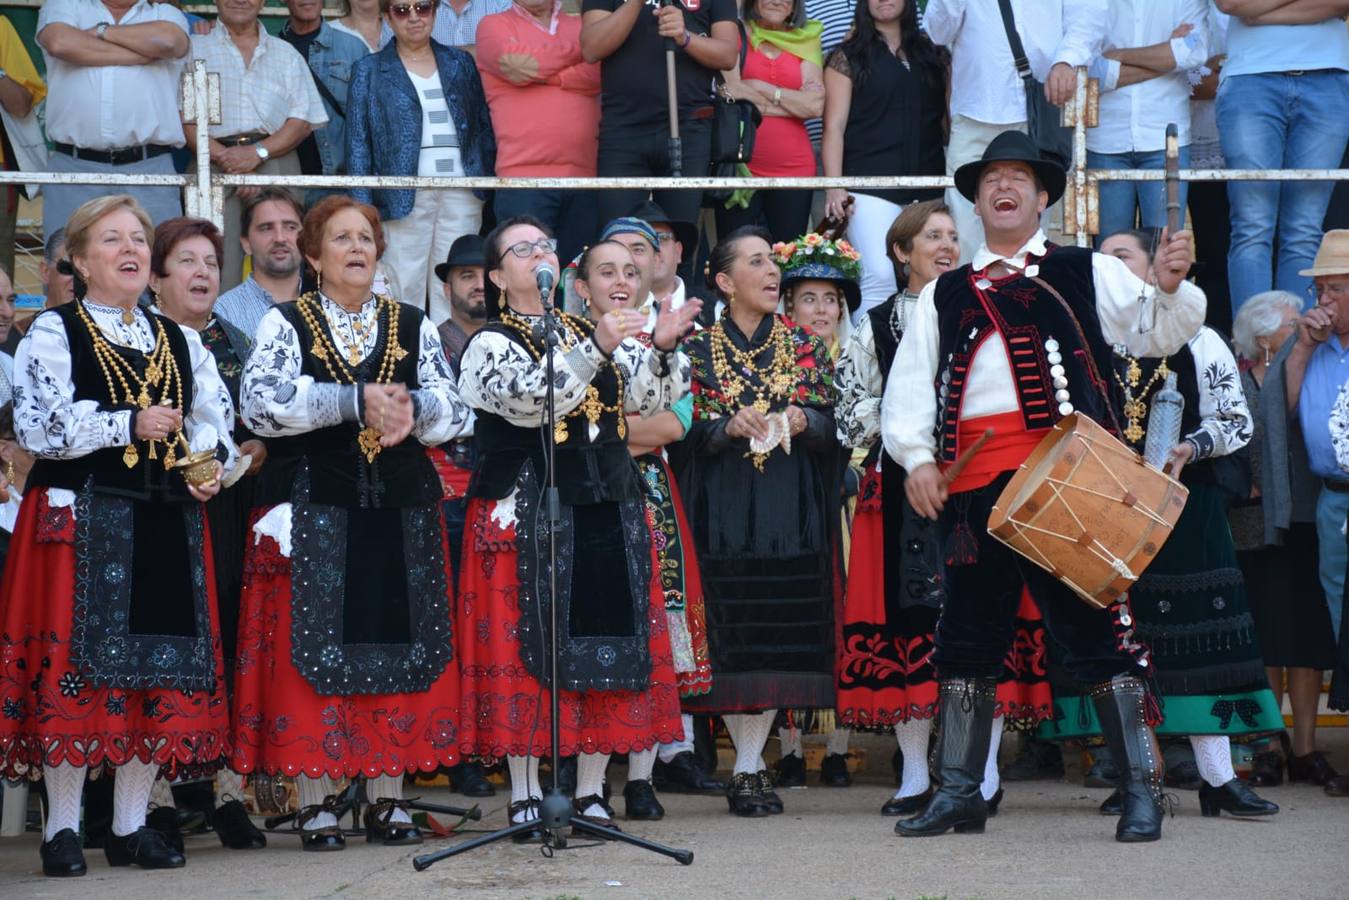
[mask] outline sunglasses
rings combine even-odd
[[[413,4],[403,3],[389,6],[389,11],[394,18],[401,19],[407,19],[414,11],[419,18],[430,17],[433,13],[435,6],[434,0],[421,0]]]

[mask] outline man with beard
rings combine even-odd
[[[303,208],[291,193],[283,188],[267,187],[245,202],[242,210],[240,243],[244,253],[252,258],[251,276],[238,286],[220,295],[215,306],[216,314],[252,338],[262,318],[274,305],[294,301],[302,294],[301,257],[297,244],[302,224]]]

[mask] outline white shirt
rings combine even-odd
[[[1108,24],[1102,50],[1137,48],[1169,41],[1175,65],[1169,74],[1114,90],[1122,65],[1117,61],[1107,59],[1108,73],[1101,86],[1098,127],[1087,129],[1088,150],[1104,153],[1141,152],[1163,150],[1165,146],[1165,130],[1168,123],[1177,123],[1180,146],[1190,145],[1189,101],[1191,90],[1188,72],[1203,65],[1209,56],[1208,43],[1207,3],[1203,0],[1110,0]],[[1187,37],[1171,39],[1170,35],[1181,23],[1189,23],[1195,28]]]
[[[209,126],[213,138],[253,132],[275,133],[291,118],[305,120],[316,128],[326,123],[328,118],[308,64],[290,44],[269,34],[259,22],[259,41],[249,63],[245,65],[242,55],[223,26],[214,27],[207,35],[192,35],[192,58],[205,60],[208,71],[220,75],[221,124]]]
[[[61,60],[44,50],[49,91],[46,103],[46,129],[49,140],[91,150],[113,150],[148,144],[182,146],[185,141],[179,111],[179,83],[187,57],[160,61],[138,66],[79,66]],[[44,27],[58,22],[84,31],[100,23],[127,25],[168,21],[188,32],[187,20],[179,10],[166,3],[152,4],[142,0],[125,13],[120,20],[116,20],[100,0],[48,0],[41,6],[37,26],[39,41]]]
[[[934,42],[949,48],[952,54],[952,73],[950,113],[990,124],[1009,124],[1026,121],[1025,92],[1021,77],[1017,74],[997,0],[930,0],[924,12],[924,27]],[[1035,78],[1044,81],[1053,65],[1061,61],[1075,67],[1085,65],[1098,54],[1105,26],[1105,0],[1011,0],[1018,32]]]
[[[408,70],[408,74],[420,102],[422,113],[422,128],[418,176],[450,176],[462,174],[458,135],[444,93],[443,86],[438,71],[425,77]]]
[[[1092,261],[1096,308],[1105,341],[1125,346],[1133,356],[1167,356],[1179,350],[1203,324],[1206,307],[1205,294],[1191,282],[1183,281],[1175,294],[1154,293],[1117,258],[1096,253]],[[936,444],[933,432],[938,410],[933,385],[939,369],[939,328],[934,296],[937,280],[925,285],[911,314],[886,386],[881,413],[882,438],[887,453],[909,472],[935,460]],[[996,331],[980,344],[971,362],[960,411],[962,421],[1019,410],[1006,343]],[[1028,254],[1044,255],[1046,238],[1039,231],[1010,258],[999,257],[983,244],[971,263],[976,272],[1002,260],[1009,268],[1023,269]]]

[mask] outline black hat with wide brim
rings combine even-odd
[[[476,234],[465,234],[456,239],[451,246],[446,261],[433,267],[436,277],[442,282],[447,281],[450,268],[458,267],[485,267],[484,250],[484,239]]]
[[[984,168],[995,162],[1020,162],[1030,166],[1048,194],[1050,206],[1062,197],[1066,184],[1066,172],[1059,164],[1043,157],[1029,136],[1019,131],[1005,131],[993,139],[986,148],[980,160],[964,164],[955,171],[954,177],[955,185],[960,194],[972,203],[976,201],[979,181]]]
[[[628,213],[629,217],[640,219],[652,225],[663,223],[669,225],[677,240],[683,247],[686,255],[694,252],[698,241],[698,230],[694,223],[673,218],[668,214],[654,201],[646,200],[637,205],[633,210]]]

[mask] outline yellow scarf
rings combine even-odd
[[[821,46],[822,22],[810,20],[802,28],[791,30],[779,30],[764,28],[755,21],[748,22],[748,30],[751,46],[757,49],[761,43],[767,42],[799,58],[823,67],[823,55]]]

